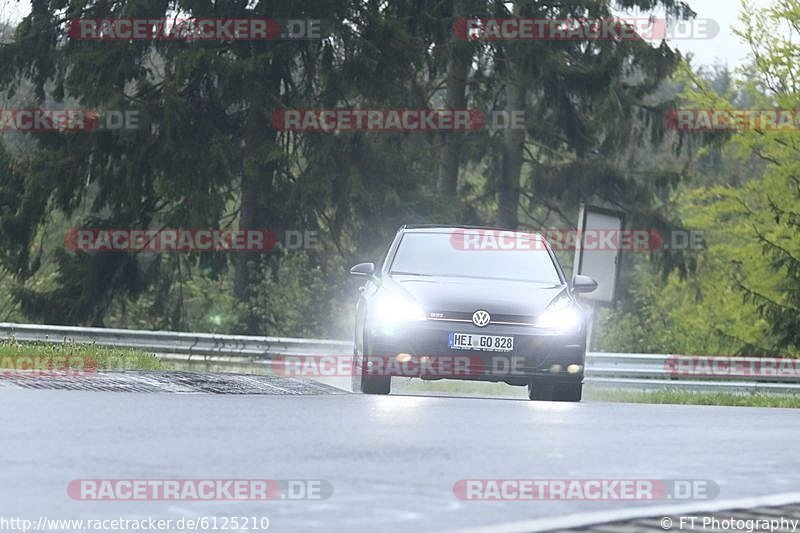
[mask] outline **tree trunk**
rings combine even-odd
[[[472,55],[470,46],[467,41],[451,34],[449,43],[447,73],[446,105],[447,109],[466,109],[466,82]],[[454,132],[443,132],[437,186],[439,194],[444,198],[455,197],[457,191],[460,156],[460,148],[462,144],[461,134]],[[453,20],[464,17],[465,11],[464,0],[454,0],[453,9]]]
[[[251,98],[248,118],[245,126],[241,176],[239,225],[239,229],[271,229],[267,206],[275,177],[276,165],[272,163],[264,164],[259,162],[264,152],[274,150],[273,146],[277,141],[277,133],[270,125],[265,102],[267,95],[259,94]],[[263,321],[255,306],[259,283],[266,278],[265,265],[261,254],[257,252],[238,252],[234,259],[234,281],[233,292],[237,301],[244,306],[244,313],[241,318],[242,334],[265,334]],[[278,97],[278,85],[275,64],[265,69],[268,79],[273,81],[274,96]]]
[[[262,172],[250,166],[255,154],[263,144],[264,138],[257,142],[251,135],[247,135],[240,190],[241,198],[239,218],[239,229],[260,229],[265,227],[263,212],[263,193],[268,189],[273,177],[267,168]],[[259,276],[260,254],[252,252],[238,252],[234,258],[234,295],[237,301],[244,305],[244,314],[242,318],[243,334],[253,334],[264,333],[254,305],[254,298],[257,294],[257,286],[263,276]]]
[[[509,229],[516,229],[518,225],[518,212],[520,177],[523,158],[523,148],[525,137],[525,129],[513,129],[509,124],[503,132],[503,146],[498,201],[498,224]],[[515,111],[524,111],[525,91],[518,66],[512,56],[514,54],[509,54],[506,59],[507,63],[506,98],[506,109],[509,117],[513,117]]]

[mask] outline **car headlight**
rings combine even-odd
[[[582,311],[568,300],[561,300],[562,303],[557,303],[546,310],[535,320],[535,327],[562,332],[566,332],[578,330],[583,322],[584,317]]]
[[[409,298],[400,294],[385,293],[377,299],[373,317],[378,323],[390,323],[425,320],[426,316],[425,312],[422,307]]]

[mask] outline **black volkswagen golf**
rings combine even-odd
[[[575,276],[569,284],[552,249],[541,235],[489,228],[466,226],[406,226],[400,228],[377,267],[374,263],[360,263],[350,270],[352,275],[367,278],[357,304],[354,350],[353,390],[383,395],[390,392],[392,376],[412,376],[427,379],[460,379],[501,382],[527,387],[531,400],[580,401],[585,363],[587,317],[574,294],[594,291],[598,283],[586,276]]]

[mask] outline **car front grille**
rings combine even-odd
[[[489,311],[491,315],[491,320],[489,325],[503,325],[530,326],[534,326],[534,317],[527,315],[512,315],[494,314]],[[429,312],[428,318],[431,320],[453,322],[472,323],[472,312],[460,312],[438,311]]]

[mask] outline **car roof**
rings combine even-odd
[[[544,240],[544,237],[540,234],[535,232],[531,232],[523,230],[514,230],[506,228],[488,226],[468,225],[449,225],[427,224],[407,224],[400,227],[398,232],[429,233],[451,232],[461,230],[476,230],[518,233]]]

